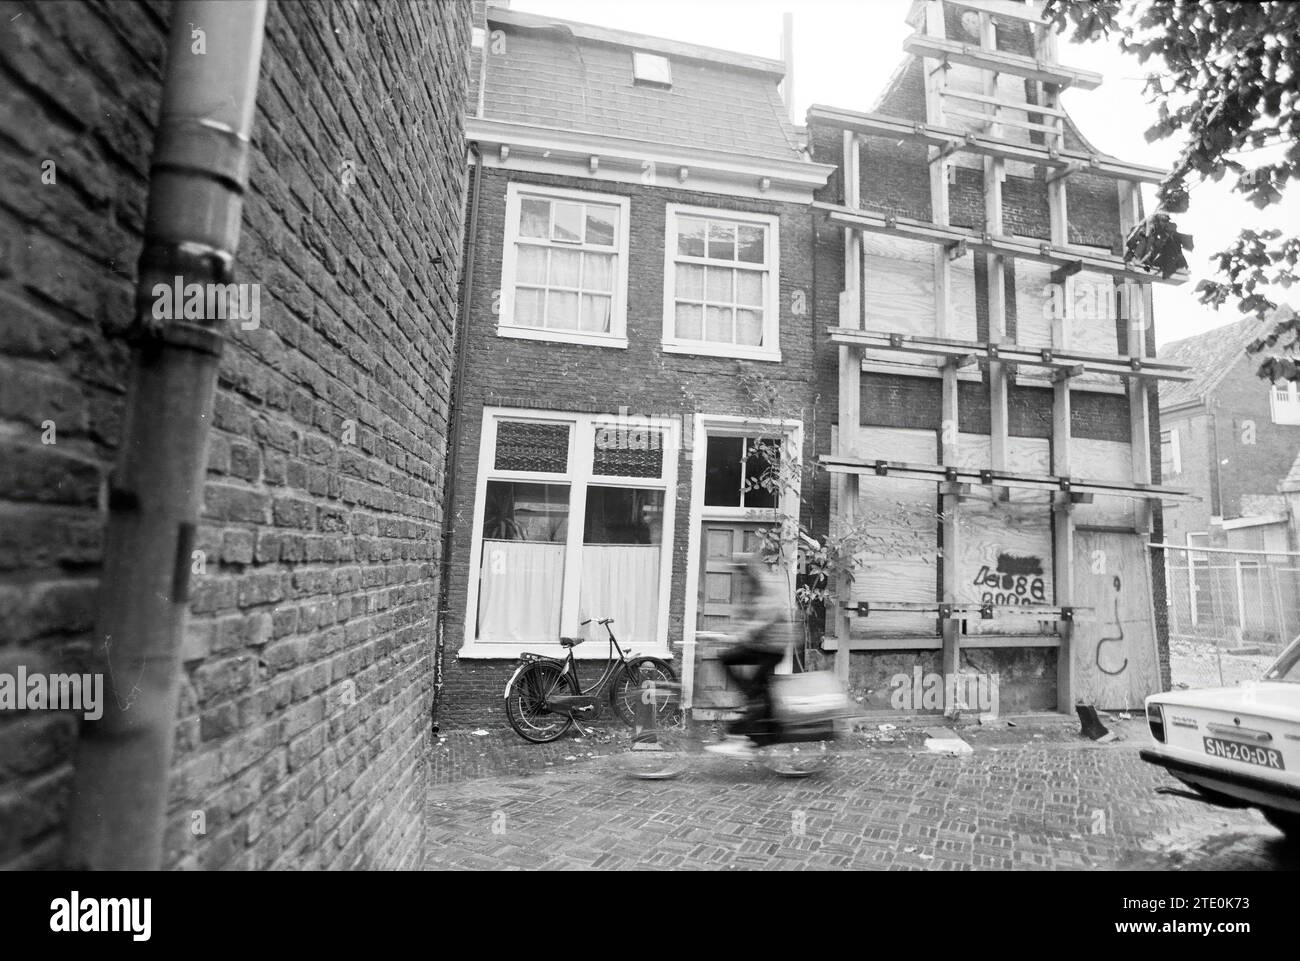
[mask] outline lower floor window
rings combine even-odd
[[[644,645],[663,639],[666,615],[663,590],[667,582],[676,448],[671,426],[643,423],[634,430],[594,415],[537,414],[535,419],[514,411],[486,414],[481,463],[487,472],[480,485],[481,517],[476,533],[477,589],[471,612],[473,639],[482,643],[555,643],[560,636],[580,633],[582,620],[612,618],[619,641]],[[529,459],[507,456],[522,436],[531,438]],[[586,636],[602,640],[605,635],[587,628]]]

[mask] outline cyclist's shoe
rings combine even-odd
[[[753,759],[757,754],[757,748],[749,737],[738,735],[728,735],[724,741],[714,744],[706,745],[704,749],[709,752],[721,755],[743,759]]]

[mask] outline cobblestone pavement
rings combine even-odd
[[[824,773],[804,780],[784,780],[753,765],[708,755],[694,757],[686,774],[674,780],[642,781],[625,775],[626,739],[610,735],[606,743],[562,742],[540,750],[503,739],[478,751],[461,743],[457,751],[482,754],[478,769],[510,763],[510,756],[537,758],[532,774],[473,777],[474,766],[456,768],[448,751],[427,807],[426,867],[436,869],[596,868],[601,869],[831,869],[960,870],[983,869],[1267,869],[1300,867],[1300,854],[1254,811],[1220,810],[1180,796],[1155,794],[1156,787],[1177,783],[1136,756],[1146,734],[1137,720],[1111,723],[1123,740],[1103,745],[1077,737],[1077,725],[1056,718],[1040,725],[959,731],[974,750],[963,757],[926,752],[914,731],[891,731],[889,744],[867,743],[861,737],[834,755]]]

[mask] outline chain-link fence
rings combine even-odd
[[[1252,551],[1164,545],[1170,638],[1206,641],[1225,648],[1248,646],[1276,653],[1300,632],[1300,553]]]

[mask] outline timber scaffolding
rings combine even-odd
[[[1060,92],[1067,87],[1096,88],[1100,75],[1058,64],[1054,32],[1041,18],[1041,4],[988,0],[917,0],[908,18],[915,30],[903,49],[920,59],[925,81],[925,122],[817,106],[809,108],[808,123],[843,129],[842,202],[815,204],[827,223],[843,229],[845,265],[838,326],[827,328],[839,351],[838,435],[834,455],[819,458],[835,477],[840,529],[853,527],[862,477],[887,477],[936,482],[942,511],[936,523],[943,536],[937,596],[932,603],[845,593],[835,617],[836,671],[847,680],[851,651],[927,647],[890,638],[853,638],[855,621],[870,631],[870,618],[878,612],[933,612],[938,619],[944,675],[958,672],[965,621],[1021,614],[1055,626],[1052,635],[968,638],[977,647],[1057,647],[1057,710],[1073,713],[1076,700],[1071,639],[1076,619],[1086,620],[1091,608],[1076,607],[1075,507],[1099,495],[1134,499],[1133,528],[1120,533],[1149,540],[1153,501],[1193,499],[1188,491],[1152,484],[1148,385],[1155,380],[1190,380],[1184,369],[1149,357],[1144,333],[1130,323],[1124,354],[1074,349],[1066,311],[1052,312],[1049,347],[1009,341],[1005,282],[1007,260],[1046,263],[1067,304],[1074,304],[1074,281],[1084,270],[1141,296],[1128,315],[1151,319],[1151,282],[1183,283],[1186,273],[1165,279],[1129,267],[1120,256],[1070,243],[1066,187],[1071,178],[1085,173],[1114,180],[1124,236],[1141,218],[1140,184],[1160,182],[1166,172],[1068,146]],[[1006,500],[1012,488],[1049,491],[1053,596],[1037,606],[962,603],[957,594],[961,505],[980,484],[994,500]],[[941,378],[942,437],[937,465],[861,457],[861,376],[870,351],[915,356]],[[869,235],[933,245],[934,333],[871,329],[866,242]],[[1071,456],[1071,381],[1086,374],[1121,378],[1128,403],[1131,478],[1105,481],[1078,477]],[[868,136],[925,145],[929,172],[931,220],[923,221],[862,209],[860,151]],[[1008,382],[1020,366],[1045,370],[1053,394],[1049,473],[1013,471],[1008,463]],[[1050,240],[1012,236],[1004,229],[1002,188],[1008,162],[1044,169]],[[989,395],[988,469],[971,468],[959,458],[958,385],[982,362]],[[954,296],[974,286],[954,290],[952,270],[977,252],[986,255],[988,331],[986,340],[955,337]],[[985,222],[982,232],[953,226],[949,218],[950,167],[959,154],[971,154],[982,167]],[[971,31],[978,17],[978,43],[961,43],[945,36],[945,7],[956,7]],[[1031,36],[1032,56],[997,49],[998,22]],[[947,75],[953,63],[978,69],[982,90],[948,88]],[[1035,99],[1011,100],[998,88],[1000,74],[1023,78]],[[966,332],[974,326],[973,306],[967,306]]]

